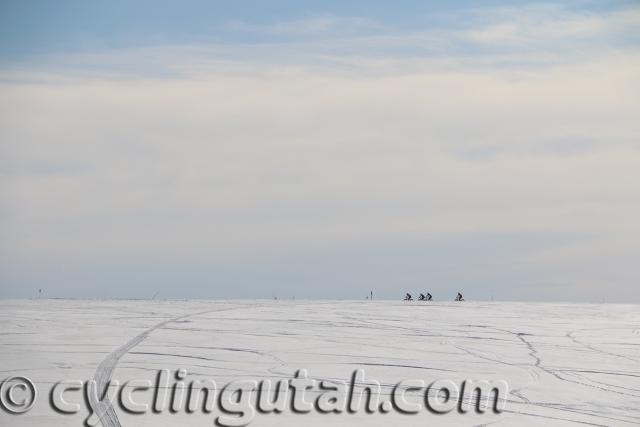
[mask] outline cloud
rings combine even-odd
[[[596,13],[590,12],[565,10],[556,5],[545,5],[517,9],[513,8],[498,9],[495,14],[495,21],[468,32],[470,39],[482,43],[504,45],[516,45],[521,48],[533,43],[546,43],[553,42],[562,44],[573,43],[578,40],[587,41],[611,41],[615,38],[627,38],[636,33],[640,26],[640,10],[633,8]]]
[[[459,267],[474,272],[479,281],[494,281],[505,295],[511,280],[560,282],[568,290],[578,286],[588,298],[598,295],[598,284],[609,277],[611,289],[639,299],[630,289],[638,279],[631,257],[636,251],[640,146],[637,47],[625,45],[605,50],[600,46],[576,56],[544,60],[553,46],[523,54],[500,50],[488,57],[454,49],[452,55],[401,54],[404,42],[434,39],[442,45],[470,35],[466,30],[442,38],[442,33],[346,37],[344,43],[315,41],[263,46],[218,46],[158,46],[52,58],[46,67],[4,68],[0,94],[0,130],[2,142],[0,199],[2,279],[7,287],[32,282],[44,271],[77,270],[87,265],[100,270],[137,263],[181,271],[191,266],[255,264],[305,251],[314,253],[319,264],[327,253],[354,256],[355,269],[345,276],[354,278],[368,261],[381,259],[364,249],[385,247],[388,242],[411,251],[415,242],[482,246],[494,244],[482,236],[512,235],[523,244],[509,249],[486,247],[485,259],[503,258],[514,269],[502,274],[499,263],[483,270],[467,255]],[[484,35],[482,40],[539,37],[519,29]],[[570,239],[545,238],[546,243],[529,244],[539,232],[546,236],[575,236]],[[608,249],[617,255],[615,263],[598,262]],[[392,47],[389,54],[373,54],[373,46]],[[587,282],[583,267],[586,262],[594,279]],[[606,31],[596,25],[577,34]],[[444,271],[441,279],[460,277]],[[393,271],[378,280],[393,280]]]
[[[251,24],[241,21],[233,21],[227,22],[224,26],[225,30],[231,32],[258,34],[262,36],[273,35],[295,37],[315,35],[321,35],[335,37],[372,31],[381,29],[382,25],[366,17],[347,17],[331,15],[320,15],[303,19],[283,21],[267,24]]]
[[[324,72],[372,76],[406,74],[425,72],[479,69],[489,72],[503,68],[519,71],[534,71],[539,68],[592,62],[598,56],[638,56],[640,20],[640,10],[636,7],[619,8],[600,12],[576,10],[554,4],[514,8],[472,9],[453,15],[444,14],[417,19],[420,24],[404,27],[388,22],[380,22],[368,17],[321,15],[301,19],[260,24],[231,21],[222,26],[222,34],[211,39],[171,44],[132,44],[128,47],[108,48],[51,55],[40,55],[7,62],[0,70],[0,79],[7,81],[82,78],[191,78],[225,71],[231,74],[253,73],[257,67],[264,73],[273,70],[311,68]]]

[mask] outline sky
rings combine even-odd
[[[640,2],[400,1],[236,1],[111,1],[0,1],[0,298],[57,297],[84,298],[309,298],[364,299],[372,290],[375,298],[396,299],[429,291],[436,300],[451,300],[459,290],[469,299],[640,303]]]

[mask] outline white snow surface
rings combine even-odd
[[[349,381],[353,370],[364,369],[367,378],[382,383],[382,400],[388,400],[394,385],[404,379],[422,379],[428,384],[435,380],[505,380],[510,387],[504,412],[434,414],[426,410],[414,415],[391,413],[322,414],[315,411],[308,413],[257,414],[249,425],[265,426],[369,425],[373,426],[482,425],[526,426],[587,425],[640,425],[640,305],[497,302],[448,302],[256,300],[211,301],[199,300],[146,301],[138,300],[42,300],[0,300],[0,381],[16,374],[33,380],[39,392],[33,409],[22,415],[10,415],[0,407],[0,426],[82,426],[88,414],[81,392],[67,392],[66,400],[81,403],[80,413],[68,415],[55,412],[49,402],[49,390],[57,381],[97,379],[99,386],[114,378],[122,382],[134,379],[154,379],[159,369],[187,370],[186,381],[212,379],[220,386],[236,380],[291,379],[299,369],[305,369],[314,380]],[[164,412],[133,415],[114,405],[103,414],[104,426],[212,426],[220,410],[209,413]]]

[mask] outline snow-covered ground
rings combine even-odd
[[[212,379],[220,386],[238,380],[291,379],[299,369],[306,369],[311,379],[348,382],[355,369],[364,369],[367,378],[382,383],[382,400],[389,400],[394,385],[403,380],[450,380],[458,384],[467,379],[506,380],[510,389],[503,412],[435,414],[424,409],[413,416],[391,412],[324,414],[314,410],[309,413],[256,414],[250,425],[263,426],[299,425],[318,426],[328,423],[339,425],[546,425],[640,425],[640,305],[463,302],[407,303],[392,301],[124,301],[32,300],[28,301],[0,301],[0,344],[1,380],[16,374],[31,378],[39,392],[32,410],[20,415],[10,415],[0,407],[0,426],[56,425],[81,426],[88,414],[86,406],[104,404],[107,412],[103,416],[105,425],[151,426],[166,425],[213,425],[220,411],[188,413],[184,410],[138,415],[128,413],[115,404],[84,402],[81,391],[67,391],[65,401],[82,404],[78,414],[62,414],[52,410],[49,400],[51,386],[60,380],[95,380],[98,387],[114,379],[121,381],[155,379],[159,369],[187,369],[186,381]],[[23,390],[17,389],[15,399],[19,401]]]

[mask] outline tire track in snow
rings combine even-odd
[[[181,316],[165,320],[144,331],[130,340],[126,343],[109,354],[98,366],[91,381],[89,383],[88,398],[91,408],[104,427],[122,427],[109,398],[107,389],[113,373],[121,357],[143,341],[152,333],[157,330],[172,322],[179,321],[186,318],[214,312],[218,312],[250,307],[255,305],[240,306],[220,309],[208,310]]]
[[[596,352],[606,355],[612,356],[625,359],[634,362],[640,362],[640,360],[638,359],[604,350],[583,342],[577,339],[574,335],[576,331],[574,330],[567,333],[566,336],[568,338],[574,343]]]

